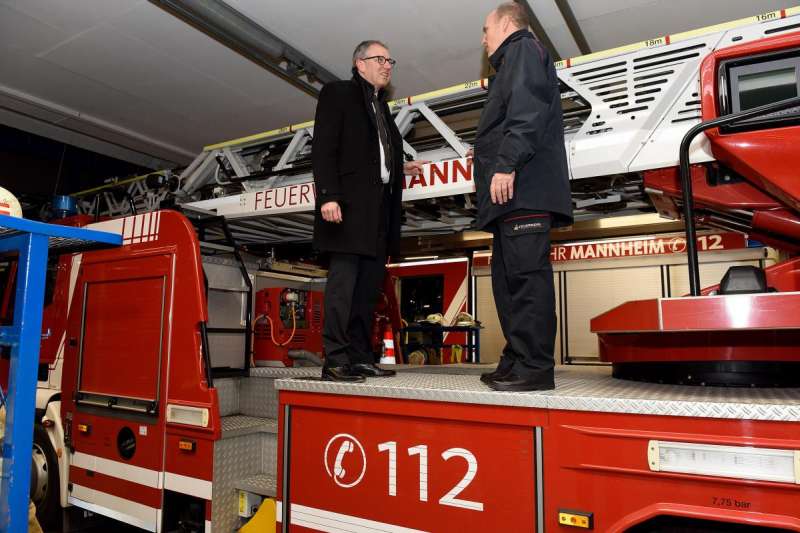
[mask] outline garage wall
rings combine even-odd
[[[483,328],[480,333],[481,362],[494,362],[498,361],[504,345],[504,340],[502,334],[491,288],[491,276],[480,276],[476,278],[475,292],[476,304],[475,309],[475,313]]]
[[[475,313],[483,327],[480,334],[481,363],[497,362],[502,354],[502,350],[505,344],[505,340],[502,333],[491,288],[491,277],[487,275],[476,276],[475,294],[476,300]],[[554,278],[556,305],[556,314],[558,323],[561,323],[561,307],[559,303],[561,296],[561,290],[558,273],[554,273]],[[557,331],[555,344],[556,350],[555,357],[558,362],[561,358],[562,349],[561,344],[561,327]]]
[[[638,299],[657,298],[662,296],[661,270],[660,266],[630,266],[623,268],[567,271],[561,273],[566,286],[565,295],[566,316],[561,328],[565,333],[566,345],[561,355],[562,362],[570,357],[577,362],[587,359],[597,360],[597,336],[589,331],[589,323],[592,318],[629,300]]]

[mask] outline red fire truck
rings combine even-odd
[[[616,150],[614,139],[624,144],[626,134],[608,135],[622,126],[600,118],[608,107],[632,121],[644,116],[668,129],[686,119],[694,124],[681,132],[680,164],[642,167],[644,188],[662,214],[686,219],[691,296],[631,302],[597,317],[591,325],[599,337],[601,358],[613,364],[614,378],[608,368],[558,368],[555,391],[511,394],[488,391],[477,379],[478,369],[451,370],[446,374],[406,372],[393,379],[363,385],[280,379],[281,434],[279,517],[284,531],[544,531],[663,532],[800,531],[800,394],[797,388],[800,333],[797,259],[791,259],[763,271],[756,268],[732,269],[717,285],[700,292],[693,221],[747,233],[792,253],[797,251],[800,190],[794,177],[794,147],[800,135],[800,33],[787,33],[798,25],[766,22],[749,30],[728,26],[714,29],[713,36],[694,33],[648,41],[632,54],[612,53],[589,64],[567,60],[561,80],[585,82],[610,105],[601,106],[590,138],[567,140],[572,149]],[[653,117],[649,108],[686,58],[697,58],[696,85],[688,83],[681,88],[692,100]],[[664,139],[644,136],[633,160],[666,157],[649,149]],[[709,158],[690,158],[691,143],[703,132]]]
[[[61,256],[51,265],[44,322],[32,491],[45,522],[67,506],[153,531],[231,531],[263,496],[277,502],[277,517],[286,531],[555,531],[579,528],[608,532],[727,531],[800,531],[797,501],[800,478],[800,395],[796,389],[693,387],[617,380],[607,368],[559,368],[556,392],[501,394],[482,388],[472,368],[430,374],[424,366],[383,381],[352,385],[294,378],[317,376],[318,369],[250,366],[255,295],[260,267],[241,253],[234,240],[283,242],[308,239],[313,190],[302,173],[310,124],[211,147],[186,170],[180,191],[193,221],[176,211],[155,211],[106,220],[91,226],[123,235],[123,247]],[[695,124],[798,95],[800,34],[796,33],[798,10],[787,10],[561,63],[571,170],[580,213],[643,208],[636,195],[646,190],[662,213],[675,214],[685,203],[676,184],[680,141]],[[746,232],[789,251],[797,251],[798,194],[790,158],[798,130],[796,109],[783,109],[725,124],[690,145],[695,208],[704,223]],[[689,297],[704,310],[688,327],[715,312],[732,336],[692,334],[695,348],[713,345],[716,355],[751,354],[738,341],[778,347],[784,363],[792,363],[798,326],[794,262],[766,274],[778,292]],[[469,228],[474,187],[464,145],[449,131],[446,150],[422,135],[409,148],[438,155],[423,177],[406,180],[407,236]],[[651,346],[681,338],[682,327],[659,322],[672,302],[661,299],[595,328],[627,357],[645,332]],[[434,114],[477,102],[486,85],[478,82],[392,103],[401,124],[422,116],[441,129]],[[253,145],[266,140],[294,151],[257,179],[283,178],[256,190],[240,186],[253,160],[270,160]],[[312,280],[286,276],[270,279],[271,287],[295,283],[313,293]],[[238,190],[236,195],[203,198],[213,181]],[[646,362],[662,364],[664,351],[652,349]],[[0,298],[0,318],[8,318],[9,300]],[[13,274],[13,258],[3,258],[5,276]],[[462,310],[461,300],[455,296],[446,309]]]

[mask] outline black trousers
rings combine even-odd
[[[493,223],[493,249],[491,265],[492,289],[502,331],[506,342],[498,369],[510,369],[520,377],[530,377],[539,373],[552,371],[554,367],[554,349],[556,326],[553,274],[550,259],[550,214],[541,212],[520,211],[504,216]]]
[[[326,362],[330,366],[338,366],[361,363],[376,363],[375,355],[372,350],[371,341],[374,309],[377,303],[379,292],[384,279],[387,255],[388,199],[388,186],[385,191],[381,208],[375,257],[354,254],[336,253],[331,254],[325,293],[323,329],[322,333]]]

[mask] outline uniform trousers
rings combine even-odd
[[[554,365],[554,349],[556,326],[554,286],[552,266],[550,262],[550,213],[531,211],[518,211],[499,218],[492,224],[493,246],[491,265],[492,289],[502,331],[506,341],[498,370],[512,370],[518,377],[528,378],[553,371]]]

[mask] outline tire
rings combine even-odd
[[[43,529],[58,528],[62,514],[60,506],[60,491],[58,459],[45,428],[39,424],[34,424],[34,438],[32,454],[31,481],[31,498],[36,506],[38,520]]]

